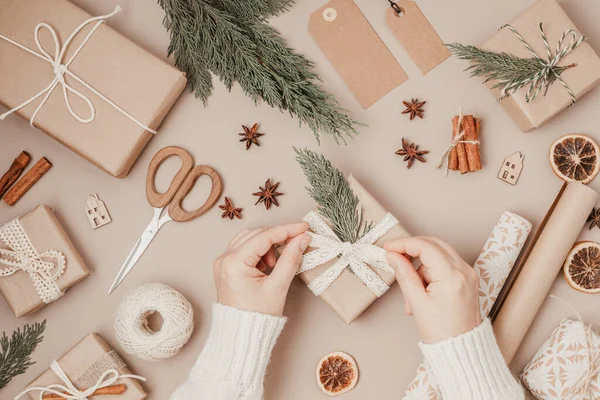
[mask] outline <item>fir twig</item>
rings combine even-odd
[[[302,168],[309,182],[308,192],[318,205],[318,213],[329,219],[333,226],[333,230],[340,239],[345,242],[355,243],[361,237],[369,231],[372,225],[371,223],[362,224],[362,211],[359,206],[359,200],[350,187],[343,173],[337,169],[323,156],[307,149],[295,149],[296,159]]]
[[[278,32],[267,24],[265,17],[284,10],[292,3],[287,0],[252,0],[243,5],[229,0],[157,0],[166,13],[164,25],[170,31],[171,41],[168,53],[174,55],[176,66],[187,74],[189,88],[206,103],[212,91],[211,71],[230,89],[236,81],[255,103],[262,99],[270,105],[297,117],[300,123],[308,124],[318,140],[321,133],[329,134],[337,141],[343,141],[356,133],[355,126],[359,124],[350,118],[336,100],[314,82],[317,78],[311,62],[288,47]],[[255,5],[257,10],[250,10]]]
[[[10,340],[4,331],[0,340],[0,389],[6,386],[13,377],[25,373],[28,368],[36,362],[31,361],[30,356],[36,347],[43,339],[42,335],[46,326],[45,319],[42,323],[28,324],[23,327],[23,331],[19,328],[13,332]]]

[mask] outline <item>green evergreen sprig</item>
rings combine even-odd
[[[174,55],[175,65],[187,75],[189,88],[206,103],[213,90],[211,71],[230,89],[236,81],[254,103],[263,100],[271,106],[287,112],[298,118],[300,124],[307,124],[319,140],[321,132],[330,135],[338,142],[344,141],[355,134],[358,123],[350,118],[333,96],[327,93],[315,82],[318,78],[314,71],[313,64],[302,55],[294,52],[276,30],[266,23],[266,17],[285,11],[293,2],[289,0],[248,0],[244,2],[234,2],[230,0],[158,0],[159,4],[165,11],[164,25],[170,33],[171,38],[168,53]]]
[[[305,188],[318,205],[318,212],[325,217],[332,223],[334,232],[342,241],[354,243],[370,230],[372,223],[362,223],[362,211],[359,206],[359,200],[350,187],[343,173],[332,165],[332,163],[323,156],[307,149],[294,149],[296,153],[296,158],[309,182],[309,186]]]
[[[46,325],[45,319],[42,323],[28,324],[24,326],[22,332],[20,328],[13,332],[10,340],[4,331],[0,339],[0,389],[6,386],[14,376],[25,373],[28,368],[35,363],[31,359],[31,355],[35,348],[43,339],[43,335]]]

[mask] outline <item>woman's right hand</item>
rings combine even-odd
[[[431,344],[468,332],[480,325],[482,320],[479,308],[478,289],[478,280],[474,269],[464,261],[450,245],[435,237],[413,237],[385,243],[384,247],[388,252],[386,256],[390,265],[395,269],[397,278],[405,299],[405,312],[414,316],[424,343]],[[417,271],[406,256],[419,257],[423,265]]]

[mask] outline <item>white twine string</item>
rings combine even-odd
[[[393,273],[393,269],[389,266],[385,257],[386,251],[382,248],[372,244],[389,232],[393,227],[399,224],[398,220],[391,214],[387,213],[380,222],[355,243],[343,242],[338,238],[334,232],[316,212],[312,211],[305,216],[303,220],[309,223],[312,232],[308,232],[312,239],[310,245],[314,250],[304,255],[298,274],[305,272],[334,259],[339,256],[338,261],[312,281],[308,286],[313,293],[318,296],[334,282],[346,268],[350,268],[359,279],[379,298],[390,288],[370,267],[378,268],[385,271]]]
[[[448,159],[448,162],[446,163],[445,176],[447,176],[449,171],[449,158],[450,152],[460,144],[480,144],[480,140],[461,140],[467,132],[462,129],[463,111],[461,107],[459,112],[458,127],[458,131],[456,136],[452,140],[451,144],[447,148],[441,157],[436,167],[439,170],[443,165],[445,160]]]
[[[39,53],[1,34],[0,38],[50,64],[53,68],[54,77],[49,85],[33,96],[19,105],[0,115],[0,120],[4,120],[8,116],[33,102],[43,96],[42,100],[30,119],[30,125],[35,128],[34,123],[35,118],[57,86],[61,85],[65,103],[71,115],[78,121],[86,124],[92,122],[96,115],[95,107],[90,99],[67,83],[64,75],[68,75],[74,79],[143,129],[153,134],[158,132],[148,127],[135,118],[68,69],[71,64],[89,40],[95,31],[109,18],[120,12],[121,8],[117,6],[113,12],[107,15],[90,18],[79,25],[69,36],[62,47],[55,29],[47,23],[39,23],[34,30],[35,42]],[[73,40],[87,25],[96,21],[96,23],[68,61],[63,63],[66,51]],[[87,118],[82,117],[72,108],[69,93],[77,96],[85,102],[89,110],[89,114]],[[50,55],[43,47],[40,41],[40,31],[43,27],[50,32],[54,41],[54,56]]]
[[[5,264],[8,268],[0,268],[0,278],[9,276],[21,270],[27,273],[30,277],[38,294],[43,302],[47,304],[61,297],[63,293],[58,286],[56,282],[65,270],[66,262],[64,254],[56,250],[47,250],[40,254],[35,248],[18,220],[18,218],[0,227],[0,241],[6,245],[9,249],[0,249],[0,265]]]
[[[31,392],[39,391],[39,395],[38,399],[42,400],[45,394],[54,394],[58,395],[62,398],[70,400],[87,400],[95,392],[99,389],[111,386],[119,379],[134,379],[146,382],[146,378],[137,375],[127,374],[121,374],[115,369],[108,369],[100,376],[95,384],[88,388],[82,391],[78,390],[74,385],[55,359],[50,364],[51,369],[64,384],[52,384],[45,387],[35,387],[27,388],[15,397],[14,400],[18,400],[25,395]]]

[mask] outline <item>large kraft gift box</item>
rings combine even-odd
[[[2,260],[18,261],[22,264],[26,262],[23,257],[31,258],[31,254],[26,248],[29,242],[37,254],[42,256],[43,260],[51,262],[49,274],[53,275],[56,271],[58,260],[43,254],[50,252],[59,252],[64,258],[64,271],[56,278],[55,282],[60,292],[64,292],[69,288],[87,277],[90,273],[85,263],[50,207],[43,204],[16,220],[27,236],[22,236],[18,239],[13,225],[12,234],[4,229],[14,221],[0,227],[6,235],[10,235],[13,244],[20,243],[20,249],[13,248],[3,241],[0,234],[0,249],[7,250],[12,254],[0,254],[0,290],[16,317],[20,317],[37,310],[41,308],[46,304],[42,299],[29,273],[21,269],[8,276],[2,276],[2,271],[6,271],[11,267],[2,262]],[[18,259],[14,256],[13,252],[20,253]]]
[[[181,72],[141,48],[103,23],[92,35],[68,68],[73,73],[144,125],[156,130],[186,85],[186,79]],[[35,118],[33,125],[111,175],[120,178],[125,177],[144,148],[153,135],[120,112],[67,74],[63,76],[68,84],[90,99],[96,112],[95,119],[89,123],[81,123],[72,116],[67,108],[60,83],[54,90]],[[62,46],[72,32],[86,20],[90,18],[89,14],[66,0],[3,0],[0,9],[0,34],[39,53],[34,36],[34,29],[38,23],[46,23],[55,29]],[[51,64],[0,38],[0,105],[11,109],[21,104],[48,86],[55,77]],[[84,28],[67,47],[63,63],[68,61],[91,30],[95,23],[91,23]],[[85,102],[73,93],[69,93],[69,99],[74,110],[80,117],[87,118],[91,113]],[[46,52],[54,57],[56,47],[49,31],[42,28],[39,33],[41,43]],[[15,113],[29,121],[42,99],[40,98]]]
[[[346,267],[338,278],[334,280],[328,288],[318,296],[333,309],[343,321],[349,324],[361,315],[378,297],[352,272]],[[363,213],[363,221],[370,221],[375,225],[382,220],[388,212],[352,175],[348,177],[348,184],[359,200],[359,204]],[[412,236],[398,223],[385,234],[373,244],[380,247],[386,242]],[[338,260],[336,258],[313,269],[300,273],[299,276],[307,285],[333,265]],[[395,274],[376,268],[371,268],[389,287],[395,282]],[[310,246],[305,253],[313,250]]]
[[[581,35],[574,24],[556,0],[538,0],[527,11],[510,23],[539,57],[546,61],[548,57],[542,38],[540,28],[541,22],[551,50],[555,54],[556,47],[563,33],[570,29]],[[572,102],[571,96],[560,82],[556,81],[550,87],[545,97],[543,89],[536,98],[528,103],[525,98],[529,88],[529,84],[514,94],[500,101],[501,105],[524,133],[540,126],[567,108]],[[574,63],[576,66],[565,71],[560,75],[578,100],[600,81],[600,58],[588,43],[584,42],[560,61],[557,65],[562,66]],[[502,28],[489,40],[482,45],[483,49],[498,52],[506,52],[522,58],[531,58],[532,54],[526,49],[524,45],[510,29]],[[501,89],[491,89],[496,98],[501,98]],[[569,45],[571,41],[571,35],[563,41],[563,48]],[[487,84],[491,88],[496,82],[492,81]]]
[[[95,385],[103,373],[110,369],[115,369],[121,375],[131,374],[131,372],[117,353],[107,344],[105,340],[96,333],[88,335],[56,361],[76,389],[83,391]],[[147,395],[139,380],[131,378],[118,379],[114,384],[126,384],[126,391],[119,395],[105,395],[93,396],[94,399],[139,400],[145,399]],[[43,388],[55,384],[65,385],[64,381],[60,379],[53,370],[49,369],[32,381],[25,389],[36,387]],[[39,391],[32,391],[27,394],[33,400],[39,399]]]

